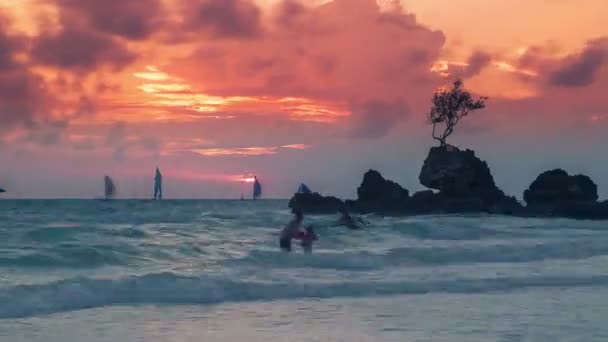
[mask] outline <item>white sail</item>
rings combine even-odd
[[[115,194],[116,189],[113,181],[109,176],[105,176],[104,178],[105,188],[105,198],[108,199],[113,198]]]

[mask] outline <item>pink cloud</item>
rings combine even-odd
[[[197,154],[209,157],[228,156],[252,156],[273,155],[279,153],[281,149],[302,150],[310,148],[310,145],[300,144],[290,144],[286,145],[269,147],[255,147],[233,148],[214,148],[192,149],[190,151]]]
[[[401,102],[413,110],[422,110],[428,105],[428,98],[440,81],[439,77],[429,71],[441,52],[445,39],[441,32],[434,31],[418,23],[414,15],[397,12],[384,12],[380,10],[375,0],[336,0],[321,6],[315,7],[302,6],[292,1],[282,2],[275,10],[275,21],[266,25],[263,35],[259,38],[235,41],[226,41],[222,39],[209,39],[200,42],[196,51],[188,58],[176,60],[166,71],[187,81],[203,93],[216,96],[244,96],[286,98],[302,98],[314,101],[309,107],[300,106],[291,108],[292,118],[315,121],[325,118],[320,109],[314,108],[314,102],[322,101],[337,103],[347,113],[362,103],[373,101],[389,104]],[[392,116],[387,122],[387,129],[378,130],[373,136],[382,136],[404,116]]]

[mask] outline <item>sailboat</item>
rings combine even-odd
[[[116,190],[113,180],[108,175],[104,176],[104,185],[105,185],[104,189],[105,199],[108,200],[114,197]]]
[[[254,176],[253,195],[253,200],[260,199],[262,195],[262,187],[260,183],[257,178],[257,177]]]
[[[162,175],[158,167],[157,166],[156,171],[154,183],[154,200],[158,199],[158,200],[162,199]]]

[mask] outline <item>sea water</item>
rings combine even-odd
[[[319,238],[312,255],[305,255],[296,244],[292,254],[279,252],[278,230],[291,219],[286,201],[200,201],[0,200],[0,341],[114,341],[351,341],[552,341],[608,341],[608,230],[607,223],[558,219],[529,219],[495,216],[428,216],[397,218],[366,216],[367,226],[358,232],[332,226],[336,216],[305,216],[305,225],[315,225]]]

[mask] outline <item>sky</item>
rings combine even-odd
[[[0,0],[0,186],[9,192],[2,197],[33,198],[94,198],[103,195],[103,175],[110,175],[116,183],[118,198],[150,198],[156,166],[163,172],[166,198],[234,198],[251,195],[251,184],[244,180],[256,175],[264,187],[265,198],[288,198],[303,181],[314,191],[353,199],[364,172],[373,167],[413,192],[423,189],[417,178],[428,149],[435,144],[427,118],[433,94],[460,78],[474,96],[488,96],[487,107],[468,116],[447,142],[462,148],[469,148],[489,164],[498,186],[518,198],[539,173],[554,168],[589,175],[599,186],[600,197],[608,198],[608,134],[608,3],[604,0],[402,0],[75,0]]]

